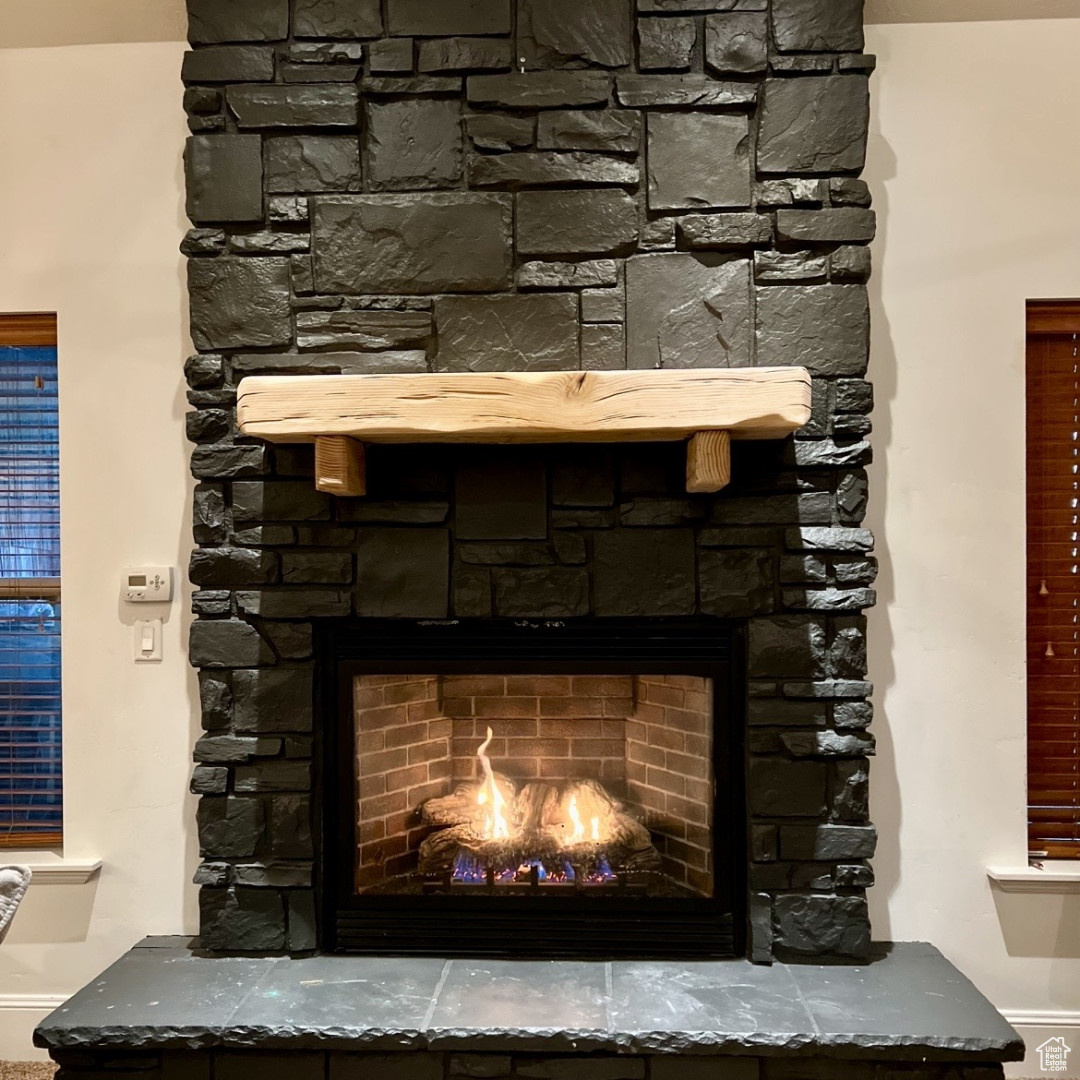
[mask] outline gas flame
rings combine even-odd
[[[570,799],[568,808],[568,812],[573,823],[573,829],[572,840],[575,842],[585,837],[585,829],[579,813],[576,796]]]
[[[484,814],[484,839],[505,839],[510,837],[509,826],[502,812],[505,805],[505,801],[496,783],[490,761],[486,753],[493,739],[493,730],[488,726],[486,739],[477,752],[485,775],[485,780],[477,795],[477,805],[484,807],[490,802],[492,812]]]
[[[600,841],[599,817],[595,816],[591,818],[591,835],[593,841]]]

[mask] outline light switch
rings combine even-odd
[[[134,658],[137,663],[160,662],[163,658],[162,647],[163,625],[161,618],[160,619],[136,620],[134,624]]]

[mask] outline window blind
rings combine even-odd
[[[1027,362],[1027,537],[1028,805],[1029,849],[1034,856],[1080,859],[1080,303],[1070,314],[1069,305],[1041,305],[1029,307]]]
[[[59,482],[56,324],[54,316],[0,316],[0,848],[49,846],[62,842],[62,773],[60,659]]]

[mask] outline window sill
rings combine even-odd
[[[63,884],[80,885],[88,883],[100,870],[103,864],[101,860],[46,858],[39,852],[21,854],[15,851],[0,851],[0,864],[26,866],[30,868],[32,874],[31,887],[38,884]]]
[[[1041,865],[1042,869],[1031,866],[1015,867],[992,867],[988,869],[988,875],[993,883],[1003,891],[1015,893],[1027,893],[1080,894],[1080,861],[1046,860]]]

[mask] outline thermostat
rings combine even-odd
[[[127,568],[123,571],[122,584],[122,596],[128,603],[162,603],[171,602],[173,595],[173,569],[169,567],[143,567],[139,568]]]

